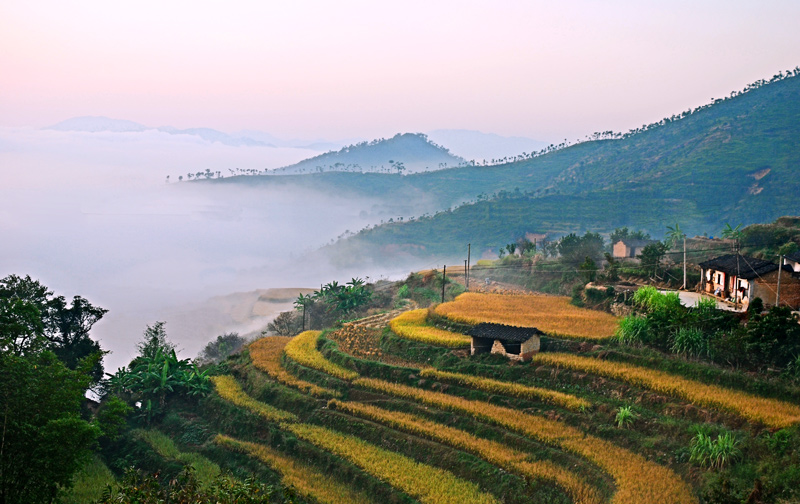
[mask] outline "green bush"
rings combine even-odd
[[[673,338],[671,349],[674,353],[682,354],[697,357],[708,353],[708,342],[706,337],[701,330],[690,327],[681,327],[676,332]]]
[[[632,411],[632,406],[620,406],[617,411],[615,419],[618,428],[624,428],[632,425],[637,415]]]
[[[399,288],[397,293],[397,297],[401,299],[405,299],[409,297],[409,286],[404,284]]]
[[[718,435],[716,439],[712,440],[711,436],[703,432],[698,432],[693,439],[690,451],[690,462],[704,467],[721,468],[730,464],[741,457],[741,452],[738,447],[739,442],[732,433],[725,433]]]
[[[649,324],[647,318],[633,315],[623,317],[615,334],[616,339],[620,342],[627,345],[640,345],[646,342],[649,338]]]

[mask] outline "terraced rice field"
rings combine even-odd
[[[762,423],[772,428],[784,428],[800,423],[800,406],[782,401],[758,396],[744,392],[698,382],[659,371],[628,364],[560,353],[542,353],[534,357],[534,361],[538,363],[567,368],[617,379],[662,393],[687,400],[694,403],[734,413],[754,422]]]
[[[483,322],[494,323],[522,327],[533,327],[551,336],[593,340],[603,340],[613,336],[619,322],[618,318],[607,313],[575,307],[570,302],[570,298],[564,296],[504,294],[485,294],[468,292],[460,295],[452,302],[440,304],[436,308],[437,314],[455,321],[474,325]]]
[[[428,309],[418,309],[410,311],[404,313],[391,320],[390,327],[394,333],[403,338],[424,343],[451,348],[460,348],[469,347],[471,343],[471,337],[431,326],[427,322]]]
[[[458,350],[459,335],[427,326],[425,309],[402,313],[391,321],[391,331],[426,348],[424,352],[402,354],[400,350],[369,348],[380,340],[380,330],[353,323],[329,334],[327,342],[319,331],[307,331],[293,338],[268,337],[249,344],[249,357],[241,357],[228,375],[214,377],[215,394],[237,408],[253,430],[248,431],[235,422],[222,420],[213,444],[258,460],[311,501],[327,503],[400,502],[478,504],[542,502],[601,504],[695,503],[700,501],[696,486],[701,469],[687,462],[694,420],[638,400],[634,389],[615,390],[615,380],[695,404],[737,414],[753,427],[785,428],[800,423],[800,406],[633,365],[562,353],[538,353],[531,363],[504,364],[492,359],[471,359]],[[436,313],[464,323],[489,322],[530,326],[562,337],[600,340],[612,334],[617,320],[604,314],[587,316],[564,299],[546,295],[462,295],[454,302],[439,306]],[[561,367],[605,384],[589,389],[559,378]],[[615,424],[614,415],[621,404],[631,405],[638,419],[624,429]],[[324,388],[334,376],[341,393]],[[295,453],[316,454],[306,460]]]

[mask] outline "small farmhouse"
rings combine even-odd
[[[783,264],[792,268],[795,276],[800,275],[800,251],[784,255]]]
[[[795,307],[800,306],[800,279],[793,275],[793,269],[786,264],[779,270],[778,265],[770,261],[734,254],[730,254],[699,263],[701,270],[701,281],[705,292],[733,302],[748,304],[753,298],[760,297],[766,306],[774,305],[778,296],[779,274],[780,276],[780,304]]]
[[[644,247],[655,242],[654,240],[638,239],[626,239],[628,238],[617,241],[613,244],[612,251],[613,258],[634,258],[640,255]]]
[[[503,355],[512,360],[529,361],[535,353],[539,351],[540,345],[540,332],[534,328],[527,328],[489,323],[480,323],[472,328],[467,334],[472,337],[471,348],[471,354],[491,353]]]

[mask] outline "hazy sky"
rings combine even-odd
[[[98,115],[135,120],[148,125],[207,126],[229,131],[246,128],[259,129],[284,137],[379,137],[402,131],[425,131],[441,128],[464,128],[550,140],[573,139],[596,130],[626,130],[721,96],[752,81],[800,65],[800,3],[796,0],[728,0],[654,1],[650,0],[490,1],[249,1],[3,0],[0,9],[0,126],[45,126],[73,116]]]

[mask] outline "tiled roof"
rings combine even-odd
[[[529,328],[510,326],[501,324],[485,323],[481,323],[472,327],[466,334],[470,336],[493,339],[498,340],[516,342],[523,342],[540,333],[536,328]]]
[[[744,279],[752,279],[774,271],[778,269],[778,265],[770,261],[744,256],[737,254],[730,254],[699,263],[699,266],[704,269],[711,269],[738,276]]]

